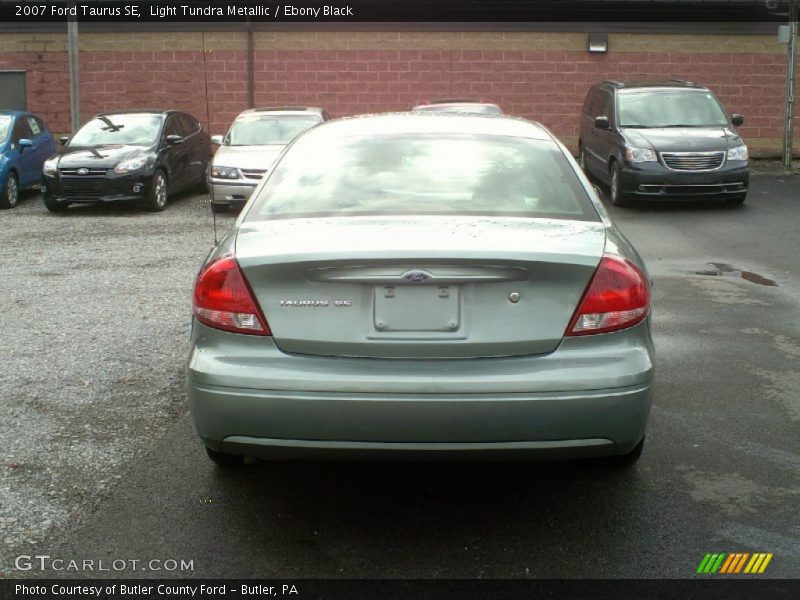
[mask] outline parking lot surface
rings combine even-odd
[[[163,213],[151,214],[134,207],[76,207],[64,215],[49,215],[37,194],[27,195],[16,210],[0,212],[0,329],[3,333],[0,361],[0,574],[7,576],[258,577],[691,577],[706,552],[774,552],[766,577],[800,577],[800,196],[799,177],[755,176],[746,206],[733,210],[714,203],[653,204],[609,211],[643,256],[654,282],[653,323],[659,370],[645,455],[634,469],[616,472],[592,463],[311,463],[257,464],[224,473],[207,460],[186,413],[183,368],[188,345],[191,283],[213,240],[211,215],[203,195],[175,199]],[[14,556],[36,553],[69,559],[192,560],[192,571],[17,572]]]

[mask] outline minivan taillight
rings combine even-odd
[[[648,281],[639,268],[629,261],[619,256],[605,255],[598,266],[565,333],[567,337],[612,332],[630,327],[644,320],[650,309],[650,291]]]
[[[193,312],[198,321],[211,327],[237,333],[269,336],[271,332],[254,296],[236,260],[230,255],[224,255],[205,265],[195,281],[193,300]]]

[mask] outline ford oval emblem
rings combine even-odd
[[[89,173],[89,169],[87,168],[81,168],[77,169],[76,173],[81,176],[86,175]]]
[[[431,275],[422,271],[413,271],[408,273],[403,276],[404,280],[405,280],[411,283],[420,283],[431,279]]]

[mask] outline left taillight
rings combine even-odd
[[[195,282],[193,297],[193,312],[198,321],[210,327],[236,333],[267,336],[272,335],[268,324],[239,265],[233,256],[226,255],[216,259],[204,266]]]

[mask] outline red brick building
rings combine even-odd
[[[171,107],[189,110],[208,126],[211,133],[223,133],[235,115],[248,106],[251,95],[255,106],[296,104],[324,106],[334,117],[368,112],[404,110],[419,102],[442,97],[477,97],[500,104],[506,112],[535,119],[552,129],[567,144],[575,149],[579,111],[589,84],[602,79],[689,79],[712,87],[728,110],[744,114],[746,121],[741,130],[754,154],[778,154],[782,142],[786,56],[786,46],[778,43],[775,24],[716,26],[710,33],[699,23],[665,29],[657,26],[608,28],[608,52],[589,53],[586,40],[592,25],[572,28],[567,23],[549,29],[541,23],[532,30],[460,30],[452,26],[423,31],[400,30],[364,31],[255,31],[250,45],[244,27],[225,31],[202,30],[164,31],[116,31],[82,30],[80,40],[81,117],[85,119],[100,111],[140,107]],[[0,70],[25,70],[28,109],[42,115],[56,133],[70,129],[66,32],[19,32],[0,29]],[[252,47],[252,80],[247,61]]]

